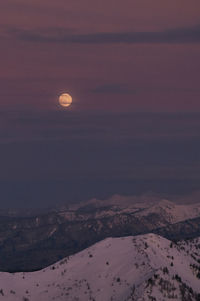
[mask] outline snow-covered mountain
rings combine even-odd
[[[162,222],[162,219],[165,225],[166,221],[171,224],[173,224],[182,221],[195,218],[200,216],[200,203],[188,204],[177,204],[171,201],[167,200],[161,200],[161,201],[140,211],[135,214],[138,217],[142,217],[147,216],[152,214],[156,214],[160,216]]]
[[[186,220],[195,218],[200,216],[200,202],[189,204],[177,204],[169,200],[159,198],[146,195],[140,196],[142,197],[128,196],[114,195],[110,198],[105,200],[91,199],[91,200],[74,205],[71,205],[68,209],[58,210],[58,214],[62,217],[69,221],[80,220],[87,220],[92,218],[99,219],[110,217],[121,214],[130,214],[136,217],[146,217],[152,215],[158,215],[160,218],[160,226],[166,225],[167,222],[171,224]]]
[[[134,300],[143,301],[150,300],[154,301],[173,300],[200,300],[200,238],[190,242],[182,242],[177,245],[162,237],[154,234],[141,235],[141,236],[121,238],[108,238],[76,254],[64,259],[49,267],[37,272],[21,273],[10,274],[5,272],[0,273],[0,299],[7,301],[36,301],[40,300],[45,301],[55,300],[64,301],[86,301],[90,300],[95,301],[127,301]]]
[[[178,204],[168,200],[164,200],[155,195],[131,196],[124,196],[116,195],[106,200],[98,200],[94,199],[64,208],[56,209],[49,212],[33,215],[29,213],[24,216],[15,214],[0,215],[0,257],[5,259],[0,261],[0,271],[31,271],[43,268],[65,257],[76,253],[107,237],[118,237],[143,234],[153,232],[170,239],[177,240],[196,237],[200,236],[200,203],[184,204]]]

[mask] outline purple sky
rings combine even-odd
[[[200,117],[200,19],[200,0],[170,0],[165,2],[156,0],[97,1],[87,0],[42,0],[0,0],[0,37],[1,41],[0,56],[1,60],[0,77],[0,159],[1,169],[0,174],[1,206],[35,206],[35,204],[45,206],[57,204],[71,199],[75,200],[94,196],[105,197],[113,193],[142,193],[150,190],[165,193],[183,193],[199,189]],[[69,92],[73,98],[73,104],[67,111],[58,106],[58,95],[63,92]]]
[[[63,91],[70,91],[74,97],[74,108],[80,110],[133,111],[194,111],[199,110],[200,46],[200,26],[199,21],[200,5],[199,1],[172,0],[164,2],[143,0],[109,1],[102,0],[101,2],[81,0],[71,1],[36,1],[2,0],[0,5],[1,67],[0,73],[1,85],[1,106],[22,106],[49,109],[56,109],[57,100],[56,96]]]

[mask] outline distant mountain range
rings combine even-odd
[[[198,237],[200,236],[200,203],[186,204],[176,204],[168,200],[164,200],[154,196],[130,197],[116,195],[105,201],[95,199],[82,203],[68,206],[45,213],[32,213],[6,212],[0,212],[0,270],[12,272],[37,270],[46,267],[55,262],[65,257],[76,253],[88,247],[97,242],[109,237],[121,237],[145,234],[153,232],[171,240],[176,241]]]
[[[129,301],[133,300],[140,301],[169,301],[173,300],[188,301],[196,301],[200,300],[200,237],[190,241],[182,241],[175,243],[155,234],[148,234],[144,235],[115,238],[107,238],[76,254],[68,257],[42,270],[36,272],[18,273],[13,274],[2,272],[0,274],[0,299],[7,301],[36,301],[40,300],[45,301],[55,300],[64,301]]]

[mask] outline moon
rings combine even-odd
[[[72,99],[71,95],[68,94],[68,93],[64,93],[60,95],[59,98],[59,102],[61,106],[65,107],[69,107],[72,103]]]

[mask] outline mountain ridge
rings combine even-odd
[[[150,199],[150,204],[146,198],[133,202],[132,197],[126,197],[126,201],[124,204],[122,196],[115,196],[102,202],[94,200],[80,204],[75,209],[70,208],[66,209],[52,211],[48,213],[39,215],[19,217],[15,216],[0,216],[0,270],[12,272],[26,270],[28,271],[41,269],[67,256],[74,254],[107,237],[117,237],[143,234],[153,232],[174,240],[196,237],[200,235],[200,203],[188,205],[176,204],[167,200]],[[118,203],[115,204],[116,199]]]
[[[67,301],[78,300],[85,301],[91,300],[96,301],[107,301],[136,300],[140,301],[155,300],[172,300],[170,299],[195,301],[200,299],[200,254],[196,252],[200,244],[200,238],[187,243],[182,241],[178,245],[156,234],[147,234],[145,235],[124,237],[120,238],[108,238],[76,254],[66,258],[38,272],[9,274],[4,272],[0,272],[0,280],[1,286],[0,293],[5,301],[10,301],[12,296],[12,301],[25,300],[35,301],[38,300],[48,301],[52,300]]]

